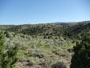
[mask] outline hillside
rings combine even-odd
[[[1,29],[13,32],[26,34],[34,36],[33,35],[39,36],[43,36],[47,37],[47,35],[50,39],[52,36],[62,36],[70,38],[74,38],[72,37],[76,38],[80,35],[82,35],[86,32],[90,32],[90,22],[88,21],[84,22],[80,22],[74,23],[58,23],[44,24],[38,24],[34,25],[36,24],[32,25],[16,25],[18,26],[14,25],[0,26],[0,30]]]
[[[65,66],[69,68],[71,60],[72,55],[73,53],[73,49],[72,49],[76,44],[76,42],[80,42],[80,41],[82,38],[85,32],[86,33],[90,33],[90,23],[88,22],[81,22],[77,23],[58,23],[44,24],[28,25],[2,25],[0,26],[0,30],[4,32],[5,36],[5,45],[7,45],[6,49],[8,49],[14,46],[18,46],[19,48],[18,56],[19,60],[16,65],[16,68],[53,68],[53,65],[55,65],[57,66],[58,61],[61,65],[63,63]]]

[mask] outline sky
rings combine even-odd
[[[0,0],[0,25],[15,24],[15,25],[24,24],[33,24],[46,23],[61,22],[73,22],[86,21],[90,21],[90,0]]]

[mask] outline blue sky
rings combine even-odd
[[[44,23],[59,22],[71,22],[86,21],[90,21],[90,0],[0,0],[0,24],[17,24],[15,25],[22,24],[33,24]]]

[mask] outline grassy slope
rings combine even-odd
[[[7,49],[8,48],[12,46],[15,46],[16,45],[20,47],[19,53],[18,54],[19,58],[19,62],[17,63],[17,67],[15,68],[23,68],[21,67],[27,68],[25,67],[30,68],[28,67],[37,68],[50,68],[54,63],[59,62],[57,61],[63,62],[67,64],[67,67],[70,63],[71,55],[73,53],[69,53],[68,50],[69,49],[70,49],[76,44],[73,42],[73,38],[77,39],[76,40],[80,38],[77,36],[80,36],[84,34],[86,32],[90,32],[90,23],[78,23],[74,24],[70,23],[68,24],[44,24],[32,25],[28,25],[12,26],[0,26],[1,31],[2,30],[7,30],[12,32],[9,32],[10,36],[8,39],[6,36],[6,40],[5,44],[7,45]],[[18,32],[20,33],[17,33]],[[22,34],[23,33],[25,34]]]
[[[10,32],[11,37],[7,38],[6,36],[6,43],[4,43],[8,46],[6,47],[9,48],[13,46],[18,46],[20,49],[18,55],[19,56],[19,60],[18,64],[21,64],[21,66],[17,65],[18,67],[15,68],[21,68],[22,66],[26,68],[27,65],[27,67],[38,68],[36,67],[43,68],[50,68],[52,64],[53,64],[59,61],[62,62],[66,63],[68,65],[70,63],[71,53],[68,52],[68,49],[72,48],[73,44],[74,45],[76,44],[71,42],[73,41],[69,39],[65,39],[62,37],[58,39],[45,39],[41,36],[38,36],[38,38],[34,38],[31,36],[23,34],[18,34],[14,35],[16,34]]]

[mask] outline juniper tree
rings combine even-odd
[[[71,61],[71,65],[70,68],[90,68],[90,38],[88,34],[87,34],[83,37],[82,42],[76,44],[76,46],[74,48],[74,54]]]
[[[0,34],[0,68],[2,68],[2,64],[4,52],[5,50],[4,39],[4,35],[1,31]]]
[[[17,47],[13,47],[7,50],[8,51],[5,50],[4,39],[4,35],[1,31],[0,36],[0,68],[14,68],[15,64],[16,63],[18,59],[17,56],[18,48]]]

